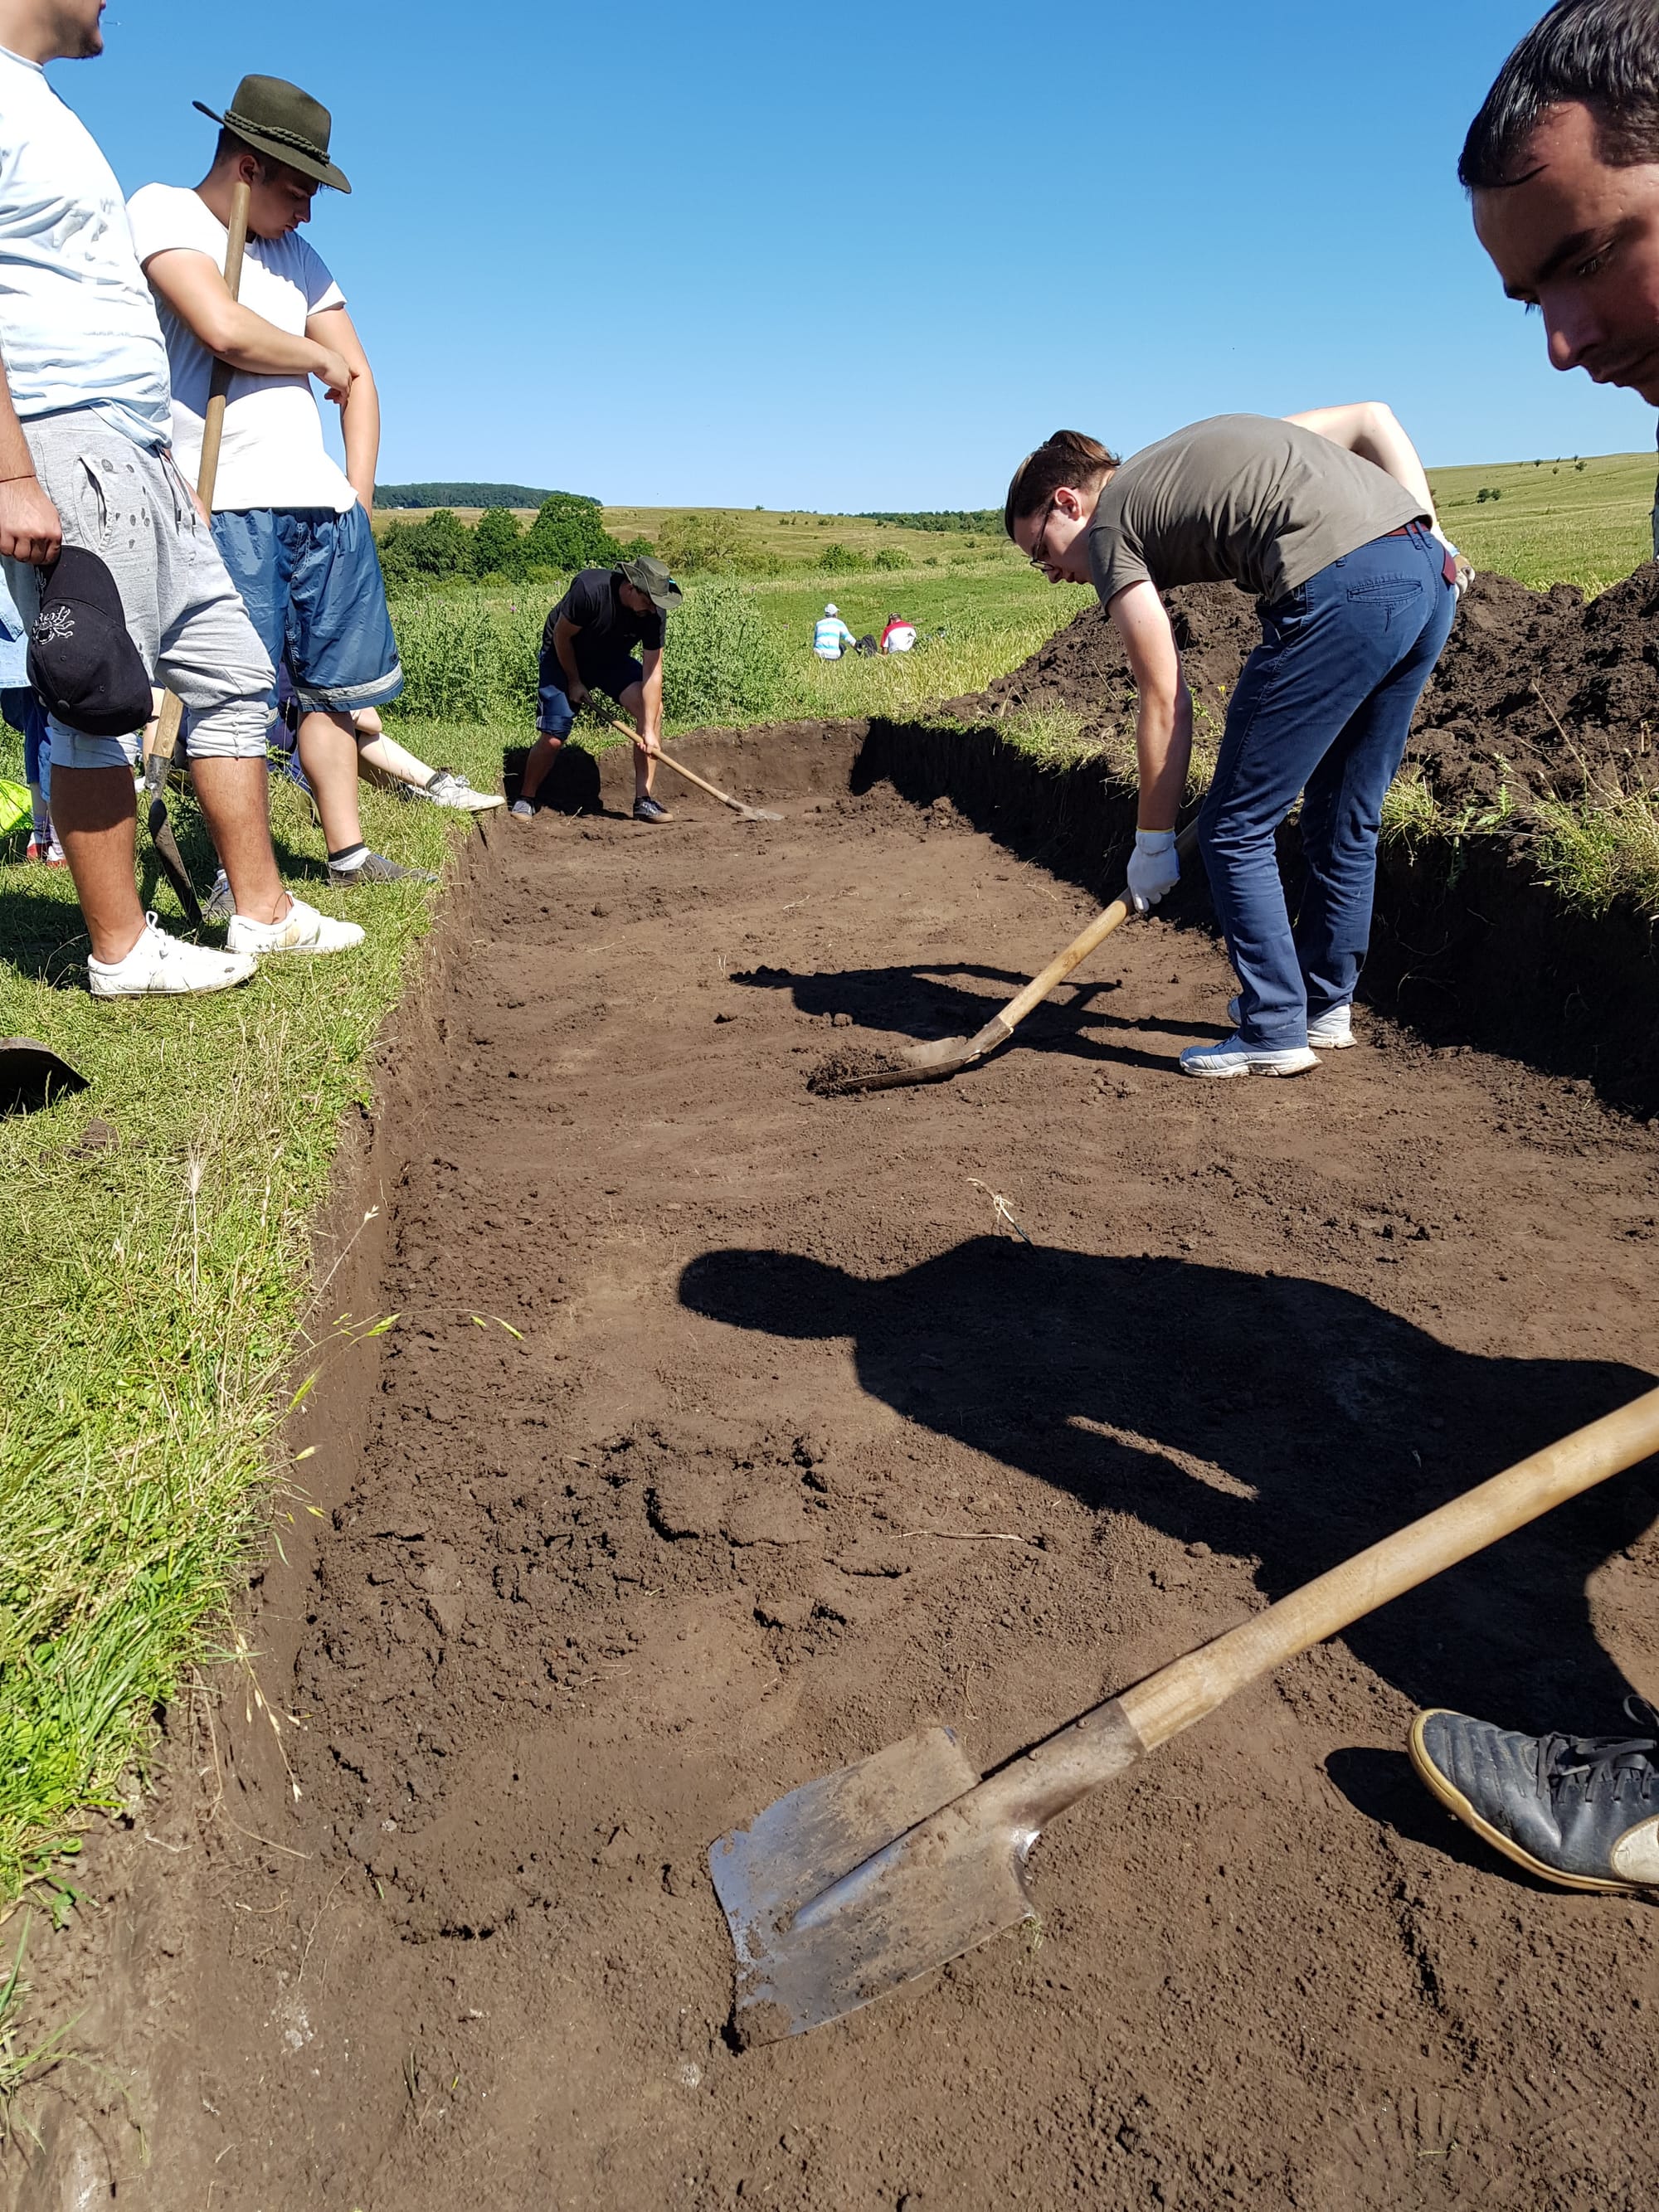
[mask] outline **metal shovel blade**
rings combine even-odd
[[[980,1781],[951,1730],[939,1726],[799,1788],[710,1847],[710,1874],[732,1932],[738,1965],[734,2028],[744,2045],[779,2040],[842,2017],[1032,1916],[1023,1879],[1023,1854],[1032,1838],[1007,1823],[929,1821]]]
[[[954,1036],[907,1048],[892,1056],[890,1064],[849,1074],[822,1086],[823,1096],[842,1096],[860,1091],[909,1085],[945,1079],[961,1070],[975,1057],[974,1041],[965,1036]]]
[[[738,802],[734,807],[743,819],[755,821],[777,822],[786,818],[781,814],[772,811],[751,806],[744,803]]]

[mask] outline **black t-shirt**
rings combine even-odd
[[[595,568],[583,570],[573,578],[563,597],[550,611],[544,629],[543,647],[550,654],[554,653],[556,624],[562,616],[578,631],[572,641],[577,666],[583,682],[605,687],[604,678],[629,656],[636,643],[647,650],[659,650],[664,643],[665,616],[653,605],[639,614],[623,604],[619,588],[625,580],[619,571]]]

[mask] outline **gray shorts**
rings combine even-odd
[[[149,453],[92,410],[82,408],[22,424],[41,486],[58,511],[65,541],[96,553],[110,568],[118,589],[130,633],[154,682],[176,692],[189,714],[191,757],[263,758],[274,673],[267,655],[170,454]],[[140,737],[100,738],[76,732],[53,717],[50,720],[52,767],[96,768],[133,764],[139,754]],[[40,606],[40,573],[24,563],[6,560],[6,578],[26,626]]]

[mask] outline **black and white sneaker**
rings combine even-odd
[[[206,897],[201,902],[204,921],[210,924],[228,925],[235,914],[235,903],[225,871],[221,867]]]
[[[653,824],[670,821],[673,818],[671,811],[652,795],[648,794],[635,800],[633,810],[633,819]]]
[[[1419,1713],[1410,1733],[1410,1756],[1419,1777],[1441,1802],[1500,1851],[1544,1881],[1579,1890],[1622,1893],[1659,1887],[1659,1713],[1633,1697],[1625,1707],[1633,1722],[1655,1732],[1618,1738],[1582,1738],[1557,1734],[1531,1738],[1443,1709]]]
[[[434,883],[438,879],[435,872],[406,866],[375,851],[370,849],[361,862],[349,868],[337,868],[331,862],[328,879],[332,888],[348,889],[362,884],[397,882]]]

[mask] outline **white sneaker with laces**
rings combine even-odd
[[[1346,1004],[1340,1006],[1327,1009],[1325,1012],[1310,1020],[1307,1030],[1309,1048],[1322,1050],[1347,1049],[1357,1042],[1352,1026],[1352,1005]],[[1240,1017],[1240,1002],[1237,995],[1228,1000],[1227,1018],[1237,1024]]]
[[[106,963],[90,957],[88,963],[90,994],[100,999],[213,993],[239,985],[254,974],[258,963],[250,952],[225,952],[183,942],[160,931],[154,912],[146,915],[144,931],[131,951],[119,963]]]
[[[231,920],[227,934],[227,946],[231,952],[259,955],[283,952],[319,955],[349,949],[362,944],[365,933],[360,925],[328,917],[307,903],[291,896],[289,912],[275,923],[264,924],[237,913]]]
[[[1208,1046],[1188,1048],[1180,1056],[1180,1068],[1186,1075],[1215,1079],[1228,1079],[1249,1075],[1294,1076],[1318,1067],[1318,1056],[1307,1047],[1276,1048],[1247,1047],[1236,1033],[1226,1039]]]
[[[424,787],[424,795],[434,803],[443,807],[475,813],[490,811],[506,805],[505,795],[476,791],[464,775],[448,770],[441,770],[433,781]]]

